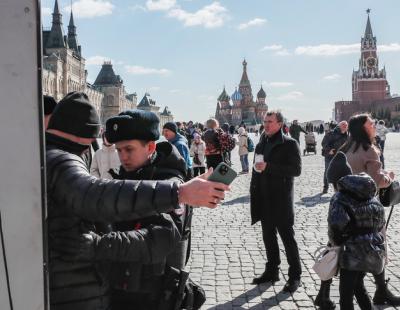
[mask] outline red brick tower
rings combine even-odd
[[[239,86],[239,91],[242,96],[242,105],[248,105],[252,103],[253,102],[253,98],[251,85],[247,74],[247,63],[245,59],[244,59],[242,64],[243,66],[243,71],[241,79]]]
[[[376,38],[373,34],[369,16],[370,10],[367,10],[368,17],[364,37],[361,38],[361,56],[359,62],[359,68],[357,71],[353,71],[352,80],[352,101],[359,101],[361,105],[369,104],[373,101],[386,99],[390,94],[389,85],[386,79],[386,73],[385,68],[379,70],[379,60],[377,54]]]

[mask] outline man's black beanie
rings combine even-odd
[[[347,160],[346,156],[343,152],[339,151],[333,158],[330,163],[327,170],[326,176],[329,183],[336,184],[342,177],[353,174],[352,169]]]
[[[48,129],[54,129],[80,137],[85,138],[97,138],[101,126],[99,117],[93,105],[91,105],[88,96],[82,92],[71,92],[66,95],[57,105],[53,112],[48,125]]]
[[[167,129],[175,133],[176,134],[178,130],[178,127],[176,123],[172,122],[168,122],[164,124],[163,129]]]
[[[44,115],[48,115],[52,114],[57,104],[57,103],[53,97],[51,96],[45,95],[43,96],[44,108]]]
[[[159,128],[159,119],[155,113],[149,111],[137,110],[127,110],[114,117],[109,118],[106,123],[106,130],[105,135],[108,142],[113,143],[126,140],[135,140],[154,141],[158,140],[160,135]]]

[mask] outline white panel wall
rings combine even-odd
[[[43,251],[42,212],[44,187],[42,172],[43,150],[41,120],[41,105],[38,101],[41,97],[40,76],[41,56],[38,48],[41,44],[39,32],[40,28],[39,5],[38,1],[28,0],[0,0],[0,165],[0,207],[5,245],[5,251],[10,281],[10,289],[14,310],[39,310],[46,309],[45,304],[43,265]],[[5,272],[5,263],[3,257],[3,249],[0,242],[0,310],[11,310],[9,300]]]

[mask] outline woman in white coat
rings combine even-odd
[[[206,168],[205,159],[205,154],[206,146],[205,142],[201,139],[201,137],[198,133],[194,133],[193,137],[194,137],[193,141],[190,148],[190,154],[193,158],[193,171],[194,177],[195,177],[201,174],[205,173],[205,166]]]
[[[238,135],[239,133],[238,139],[239,153],[242,169],[241,173],[248,173],[249,171],[248,152],[249,154],[248,147],[248,136],[246,131],[245,128],[241,127],[238,130]]]

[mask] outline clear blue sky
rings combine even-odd
[[[393,93],[400,93],[399,73],[400,69],[399,53],[400,55],[399,20],[400,2],[396,0],[371,1],[367,0],[278,0],[157,0],[74,0],[73,7],[79,42],[82,46],[83,55],[88,61],[89,81],[94,81],[103,59],[111,59],[117,74],[121,75],[128,92],[137,92],[139,101],[147,90],[160,107],[169,106],[177,120],[187,120],[204,121],[215,112],[216,100],[224,85],[231,95],[241,78],[243,57],[248,61],[248,73],[255,96],[262,82],[267,95],[267,103],[270,109],[280,108],[289,120],[296,118],[302,121],[317,119],[327,120],[331,117],[334,100],[351,99],[351,79],[352,69],[358,66],[360,39],[364,32],[367,18],[366,9],[371,8],[371,21],[374,34],[377,38],[380,66],[386,65],[387,75]],[[54,0],[42,0],[43,23],[45,28],[50,26]],[[69,19],[68,7],[71,0],[59,0],[62,13],[65,30]]]

